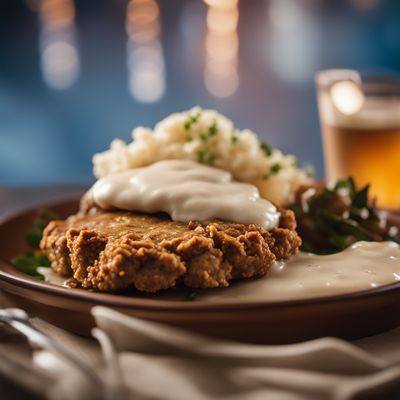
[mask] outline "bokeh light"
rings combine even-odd
[[[39,15],[41,28],[40,29],[41,68],[43,77],[48,86],[54,89],[62,90],[67,89],[75,83],[79,75],[80,65],[79,55],[76,43],[76,32],[74,23],[75,13],[75,8],[73,0],[39,0],[37,8]]]
[[[126,16],[126,31],[128,36],[127,47],[127,62],[129,78],[128,86],[131,94],[136,100],[145,103],[151,103],[156,102],[161,99],[165,92],[166,88],[165,80],[164,63],[161,44],[159,38],[161,29],[159,16],[160,12],[157,3],[153,0],[130,0],[127,7]]]
[[[239,85],[238,61],[239,41],[237,31],[239,17],[238,4],[237,0],[204,0],[208,6],[207,17],[207,32],[205,42],[205,60],[204,79],[206,87],[211,94],[221,98],[228,97],[235,93]]]

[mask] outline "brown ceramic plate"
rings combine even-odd
[[[351,339],[370,335],[385,331],[400,324],[400,282],[356,293],[320,298],[277,302],[239,303],[226,303],[160,299],[98,293],[77,289],[66,288],[38,280],[19,271],[8,262],[11,258],[25,249],[23,233],[32,226],[33,221],[38,212],[36,208],[0,220],[0,289],[11,304],[25,309],[31,314],[71,331],[84,335],[89,335],[94,323],[89,310],[95,305],[104,305],[127,314],[155,321],[163,322],[198,332],[229,339],[260,343],[289,343],[324,336],[335,336]],[[45,207],[53,209],[60,217],[65,217],[75,212],[78,206],[78,199],[59,202]]]

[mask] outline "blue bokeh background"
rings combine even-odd
[[[42,78],[39,47],[39,19],[28,3],[20,0],[1,0],[0,7],[0,185],[23,185],[63,183],[87,183],[92,180],[91,159],[93,153],[105,150],[115,136],[129,141],[132,128],[137,125],[150,126],[170,113],[197,105],[214,108],[232,118],[240,128],[250,128],[273,145],[298,156],[300,162],[314,164],[318,176],[323,176],[323,163],[313,78],[316,70],[328,68],[353,68],[368,72],[400,72],[400,1],[394,0],[256,0],[240,2],[239,35],[240,44],[239,61],[240,87],[230,98],[220,99],[209,94],[203,83],[204,45],[206,5],[201,0],[160,0],[163,51],[166,69],[166,92],[161,100],[151,105],[136,102],[129,93],[126,61],[125,0],[76,1],[76,21],[77,41],[81,66],[79,76],[75,84],[67,90],[56,90],[48,87]],[[277,2],[285,1],[284,23],[288,30],[277,29],[273,10]]]

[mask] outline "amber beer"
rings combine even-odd
[[[372,130],[338,127],[323,124],[323,136],[326,173],[328,180],[335,180],[352,175],[359,185],[370,183],[370,191],[372,196],[376,197],[379,205],[386,208],[400,210],[400,127],[396,129],[376,129]]]
[[[373,86],[374,91],[371,95],[371,85],[368,93],[354,76],[347,80],[348,84],[337,85],[338,90],[331,90],[337,82],[345,82],[346,80],[336,80],[330,83],[324,75],[325,81],[321,82],[321,74],[335,73],[339,71],[324,71],[317,76],[318,90],[318,101],[321,123],[326,177],[328,181],[335,181],[352,175],[358,185],[370,184],[370,194],[377,199],[377,204],[381,207],[400,211],[400,88],[398,97],[394,93],[394,86],[390,88],[390,93],[384,90],[377,90],[377,85]],[[346,71],[339,70],[342,74]]]

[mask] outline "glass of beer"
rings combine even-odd
[[[400,211],[400,78],[366,77],[353,70],[326,70],[319,72],[316,76],[318,103],[322,134],[326,177],[328,182],[334,181],[352,176],[358,185],[370,184],[370,195],[376,199],[378,207]]]

